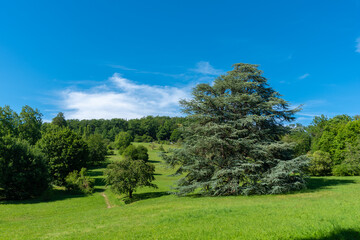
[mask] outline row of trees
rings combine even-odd
[[[100,134],[104,138],[114,141],[119,132],[128,132],[132,137],[133,141],[138,142],[167,141],[177,142],[182,137],[178,129],[186,120],[181,117],[172,117],[149,116],[139,119],[123,120],[125,119],[115,119],[107,120],[103,119],[83,120],[75,120],[73,119],[64,121],[63,115],[61,113],[57,121],[61,122],[79,134],[82,135]]]
[[[85,168],[97,164],[105,160],[107,149],[107,142],[98,134],[83,137],[67,127],[59,123],[56,118],[46,128],[42,128],[42,116],[37,109],[35,110],[28,106],[23,107],[22,112],[18,114],[10,109],[10,106],[0,107],[0,188],[5,197],[11,199],[22,199],[40,195],[53,184],[66,187],[70,189],[74,189],[74,181],[77,185],[79,190],[89,191],[89,189],[84,189],[85,184],[90,190],[93,182],[83,174],[87,171],[82,168]]]
[[[347,115],[340,115],[330,118],[323,115],[314,118],[312,123],[308,126],[296,125],[291,126],[292,130],[291,133],[285,136],[284,140],[288,142],[292,142],[296,144],[296,155],[307,154],[312,158],[310,163],[309,170],[312,175],[336,175],[340,176],[355,175],[360,175],[360,120],[359,116],[351,117]]]

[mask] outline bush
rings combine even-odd
[[[347,163],[341,163],[343,164],[335,165],[333,168],[332,172],[334,176],[356,176],[360,175],[360,166],[358,165],[354,165]]]
[[[333,163],[329,153],[325,152],[318,150],[320,151],[317,151],[312,154],[308,170],[309,170],[310,173],[315,176],[324,176],[331,175]]]
[[[9,137],[0,138],[0,188],[3,188],[3,193],[7,199],[25,199],[41,195],[49,186],[49,180],[48,167],[44,158],[40,151],[30,146],[28,142],[24,140],[20,140]]]
[[[141,145],[140,145],[137,147],[134,146],[134,145],[130,145],[124,150],[122,155],[126,158],[132,160],[139,160],[148,161],[149,157],[147,148]]]
[[[81,192],[85,194],[89,194],[93,192],[95,180],[86,175],[86,168],[82,168],[80,172],[76,170],[70,173],[69,174],[65,179],[65,186],[67,190],[77,192]]]

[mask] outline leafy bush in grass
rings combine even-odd
[[[149,157],[147,148],[141,145],[140,145],[136,147],[133,145],[129,145],[123,152],[123,156],[128,159],[133,160],[139,160],[148,161]]]
[[[309,170],[310,173],[315,176],[324,176],[331,175],[332,170],[333,162],[329,153],[318,150],[312,154],[308,170]]]
[[[48,167],[44,158],[40,151],[29,145],[28,141],[8,137],[0,138],[0,188],[3,188],[3,193],[7,199],[25,199],[41,195],[49,186],[49,180]]]
[[[80,172],[76,170],[70,173],[69,174],[65,179],[65,186],[67,190],[78,192],[81,192],[85,194],[89,194],[93,192],[94,188],[95,180],[86,175],[86,168],[82,168]]]

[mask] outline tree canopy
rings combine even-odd
[[[41,149],[49,163],[51,176],[56,183],[61,185],[64,184],[65,177],[71,172],[75,170],[80,171],[82,167],[86,167],[88,160],[89,153],[88,152],[88,147],[84,140],[74,132],[67,128],[62,128],[54,126],[44,134],[43,138],[39,141],[39,145]]]
[[[233,65],[234,69],[226,74],[218,77],[213,84],[200,84],[194,87],[192,100],[184,100],[180,101],[184,113],[188,114],[189,124],[183,128],[184,143],[182,148],[175,150],[172,154],[165,156],[165,160],[172,166],[180,166],[177,173],[186,173],[185,177],[180,179],[176,188],[178,194],[187,194],[199,190],[202,194],[219,195],[257,194],[281,193],[305,187],[305,182],[303,177],[302,168],[306,162],[306,157],[292,159],[291,152],[291,144],[280,141],[281,137],[290,130],[282,124],[295,120],[294,114],[300,109],[290,109],[288,102],[281,98],[281,95],[269,86],[266,78],[262,76],[262,71],[258,70],[257,65],[245,64],[241,63]]]
[[[150,187],[157,188],[157,186],[151,182],[155,179],[153,175],[155,171],[154,165],[146,163],[141,160],[135,160],[125,159],[125,160],[109,164],[105,172],[106,178],[106,183],[111,186],[112,190],[117,193],[123,193],[127,194],[129,198],[133,198],[133,192],[139,187]]]

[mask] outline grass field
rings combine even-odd
[[[130,204],[124,204],[121,196],[116,196],[106,189],[102,180],[102,168],[92,170],[91,174],[96,180],[96,192],[89,196],[82,196],[70,195],[60,189],[54,190],[51,200],[47,202],[37,200],[13,202],[0,201],[0,239],[360,239],[360,177],[322,177],[309,179],[309,189],[299,193],[285,195],[238,197],[176,197],[167,193],[176,178],[168,176],[174,171],[164,166],[158,156],[159,151],[150,149],[150,161],[156,165],[156,183],[160,189],[143,188],[135,193],[136,201]],[[108,208],[102,193],[106,193],[112,208]],[[111,161],[121,160],[119,156],[111,156]]]

